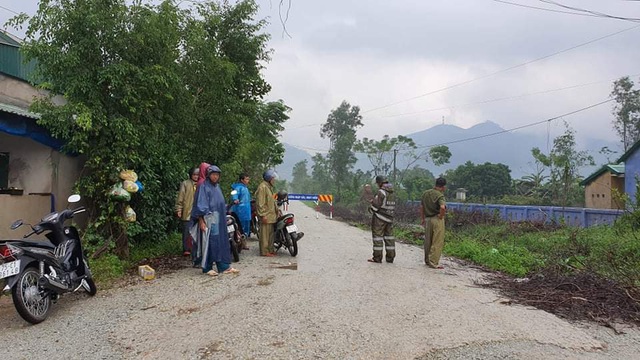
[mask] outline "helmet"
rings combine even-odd
[[[287,191],[283,190],[279,190],[281,191],[278,191],[277,196],[278,201],[283,201],[287,199],[288,195]]]
[[[376,175],[375,181],[377,184],[381,184],[389,181],[387,179],[386,177],[382,175],[378,175],[377,177]]]
[[[206,174],[208,176],[212,173],[216,173],[220,174],[221,172],[220,168],[218,166],[214,165],[210,165],[207,169]]]
[[[276,178],[277,178],[277,173],[272,169],[267,169],[263,174],[263,179],[266,181],[271,181],[271,179]]]

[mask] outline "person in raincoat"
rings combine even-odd
[[[219,185],[221,170],[216,165],[210,165],[206,171],[206,180],[197,188],[192,215],[197,224],[200,234],[199,252],[201,257],[201,266],[203,273],[216,277],[219,273],[239,273],[237,269],[231,267],[231,251],[227,233],[226,218],[226,203]],[[217,271],[212,268],[215,263]]]
[[[192,241],[190,235],[190,230],[192,226],[191,213],[194,201],[197,182],[200,173],[198,168],[193,167],[189,171],[189,179],[182,182],[178,194],[175,206],[175,213],[180,220],[183,228],[182,237],[183,254],[186,256],[190,255],[192,250]]]
[[[245,239],[250,236],[251,208],[251,195],[248,186],[250,178],[245,172],[239,175],[239,181],[233,184],[232,185],[232,189],[236,191],[232,196],[233,205],[231,208],[231,212],[235,213],[239,220]],[[243,238],[243,249],[248,250],[245,240]]]

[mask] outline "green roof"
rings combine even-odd
[[[0,31],[0,44],[3,44],[16,47],[20,47],[21,43],[20,45],[19,39],[1,30]]]
[[[613,174],[618,175],[624,175],[625,171],[625,166],[624,162],[619,164],[609,164],[604,166],[598,170],[582,181],[581,180],[580,185],[585,186],[592,182],[598,177],[607,171]]]
[[[20,51],[21,44],[19,39],[5,32],[0,31],[0,72],[7,75],[27,81],[29,81],[29,75],[35,70],[35,61],[25,62],[25,59],[23,55]]]

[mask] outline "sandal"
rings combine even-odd
[[[222,273],[225,274],[236,274],[240,272],[238,269],[232,268],[230,268],[226,270]]]
[[[371,258],[367,260],[368,262],[377,263],[381,263],[381,261],[376,261],[375,259]]]
[[[214,276],[214,277],[219,275],[218,272],[215,271],[215,270],[211,270],[205,273],[205,274],[210,276]]]

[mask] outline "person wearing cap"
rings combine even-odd
[[[255,194],[256,202],[256,211],[260,220],[259,233],[258,235],[260,255],[270,257],[276,256],[274,246],[274,226],[277,220],[278,214],[278,209],[274,195],[273,190],[277,175],[274,170],[268,169],[263,174],[263,180],[257,189]]]
[[[396,254],[395,247],[395,238],[393,234],[393,220],[395,209],[395,196],[392,186],[385,177],[378,175],[375,180],[379,188],[371,201],[371,205],[369,209],[372,213],[372,219],[371,226],[373,242],[373,256],[367,261],[381,264],[383,255],[383,250],[386,250],[385,259],[387,263],[393,263]]]
[[[189,178],[181,183],[175,206],[175,210],[176,216],[180,219],[182,226],[182,240],[183,254],[186,256],[190,255],[192,248],[191,238],[189,232],[191,225],[191,211],[193,206],[197,183],[198,178],[200,173],[199,169],[194,167],[189,170]]]
[[[220,273],[239,273],[237,269],[231,267],[231,251],[228,237],[226,221],[226,202],[220,187],[219,183],[221,172],[218,166],[212,165],[206,169],[206,180],[197,188],[194,206],[192,212],[192,217],[197,220],[199,229],[201,234],[199,251],[201,256],[201,266],[203,273],[207,274],[211,276],[216,276]],[[215,263],[217,271],[212,268]]]
[[[435,187],[424,192],[421,198],[421,214],[422,224],[425,228],[424,255],[424,260],[427,266],[436,269],[444,269],[439,263],[444,244],[446,204],[444,194],[446,187],[446,180],[440,176],[436,181]]]

